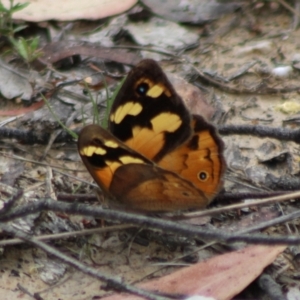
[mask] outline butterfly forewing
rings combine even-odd
[[[119,139],[136,151],[155,161],[159,160],[167,153],[171,151],[191,136],[190,120],[191,121],[190,115],[182,100],[175,91],[173,87],[157,63],[152,60],[142,60],[128,75],[113,104],[109,120],[109,130]]]

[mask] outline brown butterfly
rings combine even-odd
[[[102,189],[114,203],[131,209],[147,211],[169,211],[186,210],[192,208],[203,208],[210,203],[222,186],[222,178],[225,168],[225,162],[222,154],[223,150],[223,143],[217,133],[215,128],[202,117],[197,115],[191,116],[182,100],[176,92],[164,73],[155,61],[147,59],[140,62],[128,75],[114,102],[110,113],[108,131],[97,125],[86,126],[81,132],[78,141],[78,149],[84,163],[94,179]]]

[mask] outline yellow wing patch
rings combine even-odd
[[[110,115],[110,121],[116,123],[116,124],[120,124],[127,115],[137,116],[142,110],[143,109],[142,105],[136,102],[129,101],[131,102],[127,102],[123,105],[119,106],[115,112]]]
[[[158,98],[164,91],[164,87],[163,87],[159,85],[155,85],[149,89],[146,94],[148,96],[152,98]]]
[[[142,78],[136,82],[135,87],[135,88],[141,84],[145,83],[146,84],[150,87],[149,88],[146,94],[148,96],[152,98],[158,98],[163,92],[167,97],[171,97],[172,95],[169,89],[163,84],[159,83],[155,83],[151,80],[148,78],[144,77]]]
[[[80,154],[86,156],[90,157],[94,154],[97,154],[102,155],[106,154],[107,151],[104,149],[100,147],[92,146],[87,146],[80,150]]]
[[[104,143],[104,145],[110,148],[118,148],[119,144],[114,141],[110,140],[105,140]]]
[[[168,112],[164,112],[151,119],[152,127],[153,125],[153,130],[155,133],[166,132],[174,132],[181,126],[182,122],[181,117],[176,114],[175,114]]]
[[[131,156],[122,156],[118,158],[120,159],[119,160],[124,164],[131,164],[129,163],[138,164],[142,164],[145,162],[142,159]]]

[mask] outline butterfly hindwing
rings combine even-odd
[[[164,156],[158,163],[159,166],[163,168],[174,172],[180,175],[184,178],[190,181],[205,194],[209,202],[214,198],[219,191],[222,185],[222,178],[225,168],[225,162],[222,154],[224,146],[222,141],[219,137],[214,126],[210,124],[202,117],[198,115],[193,115],[192,126],[193,130],[193,134],[190,139],[173,151]]]
[[[190,182],[186,180],[174,173],[163,169],[159,167],[154,163],[135,151],[126,146],[107,131],[97,125],[89,125],[84,128],[80,134],[78,142],[79,153],[84,163],[94,179],[110,199],[118,206],[145,211],[170,211],[186,209],[187,206],[191,208],[201,208],[205,206],[207,202],[205,195]]]

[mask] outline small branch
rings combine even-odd
[[[50,210],[54,211],[87,216],[113,221],[117,220],[121,222],[125,222],[142,226],[146,228],[158,229],[167,232],[193,237],[202,238],[206,240],[225,242],[229,243],[234,242],[245,242],[255,244],[259,243],[268,245],[281,244],[297,245],[300,244],[300,236],[280,236],[272,237],[261,234],[245,235],[247,234],[238,234],[223,232],[219,230],[209,230],[177,222],[159,219],[138,214],[129,213],[108,209],[104,209],[96,207],[91,207],[87,205],[75,203],[72,204],[64,203],[48,199],[46,200],[41,200],[36,203],[31,203],[28,205],[23,205],[16,208],[4,216],[0,216],[0,221],[5,222],[30,214],[42,211],[43,210]],[[289,219],[300,218],[300,211],[297,211],[289,215]]]
[[[283,141],[283,140],[288,141],[293,141],[296,143],[300,144],[300,131],[299,129],[293,130],[288,129],[280,127],[281,128],[275,128],[264,126],[259,125],[255,126],[249,125],[223,125],[218,127],[219,133],[222,135],[240,134],[241,135],[252,135],[260,137],[268,137],[277,139]]]

